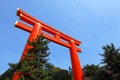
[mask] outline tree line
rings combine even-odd
[[[104,48],[102,48],[104,52],[105,53],[100,54],[101,57],[102,55],[102,59],[100,63],[101,64],[96,65],[92,64],[90,65],[86,64],[88,65],[84,66],[83,70],[84,72],[85,80],[120,80],[120,48],[117,48],[113,45],[115,44],[112,44],[108,45],[102,47]],[[103,64],[102,65],[102,66],[99,65]]]
[[[73,80],[72,71],[71,67],[68,68],[68,70],[62,69],[53,65],[53,64],[48,62],[50,53],[49,50],[49,46],[48,48],[49,41],[47,40],[42,36],[38,36],[37,39],[33,39],[33,41],[28,41],[28,43],[31,47],[31,48],[27,50],[28,55],[24,55],[24,59],[20,61],[17,63],[9,63],[10,68],[8,68],[8,70],[1,75],[0,76],[0,80],[11,80],[14,72],[21,72],[22,74],[19,80]],[[101,60],[100,64],[97,65],[93,64],[90,65],[88,64],[84,66],[83,65],[84,80],[120,80],[120,69],[119,71],[120,65],[120,48],[116,48],[113,43],[109,45],[107,45],[103,46],[103,53],[99,55],[102,56],[102,60]],[[102,63],[102,67],[101,65]]]

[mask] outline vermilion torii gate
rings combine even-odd
[[[78,54],[77,52],[81,52],[81,49],[76,46],[78,46],[82,43],[81,42],[63,33],[48,25],[38,20],[25,12],[18,8],[17,11],[17,16],[18,16],[21,18],[19,19],[23,21],[23,22],[17,21],[16,21],[15,25],[16,27],[21,29],[30,33],[30,35],[28,39],[30,41],[31,41],[36,38],[37,38],[37,35],[41,35],[41,34],[47,39],[63,46],[69,48],[70,52],[71,61],[73,74],[73,79],[76,80],[84,80],[83,77],[82,69],[80,65]],[[23,60],[24,58],[24,56],[22,56],[27,54],[27,49],[31,47],[27,42],[21,57],[20,60]],[[16,80],[20,78],[21,74],[22,73],[16,72],[14,72],[14,74],[12,78],[12,80]],[[24,22],[25,22],[26,23],[22,23]],[[28,24],[30,25],[27,25]]]

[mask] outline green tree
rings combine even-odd
[[[52,74],[53,76],[55,66],[52,64],[48,62],[47,62],[45,66],[45,72],[46,76],[47,76],[45,80],[52,80]]]
[[[9,78],[5,78],[5,80],[9,80]]]
[[[88,65],[87,63],[86,67],[85,65],[83,69],[85,78],[89,78],[91,80],[95,80],[97,72],[99,71],[99,65],[93,65],[95,64]]]
[[[54,74],[52,76],[52,80],[69,80],[69,74],[68,70],[59,70],[61,71],[54,72]]]
[[[5,80],[7,78],[10,80],[11,80],[12,76],[14,72],[14,70],[10,68],[4,72],[0,77],[0,80]]]
[[[36,39],[31,42],[28,41],[28,42],[31,47],[31,48],[27,50],[28,55],[24,55],[24,60],[23,60],[18,63],[16,63],[12,64],[14,63],[9,63],[10,68],[4,73],[0,76],[0,80],[5,80],[6,76],[7,77],[11,80],[12,76],[15,71],[22,72],[22,76],[21,76],[20,80],[42,80],[46,79],[47,80],[48,75],[46,74],[48,74],[46,70],[45,71],[45,67],[47,63],[49,54],[51,53],[47,51],[49,50],[47,43],[48,45],[49,41],[47,40],[42,36],[38,36],[37,39]]]
[[[24,76],[22,75],[21,74],[20,80],[25,80]]]
[[[107,45],[103,47],[104,52],[105,53],[100,55],[103,57],[103,58],[101,63],[105,65],[104,68],[112,75],[113,79],[114,80],[120,80],[120,68],[119,70],[120,66],[120,49],[119,48],[115,48],[115,47],[112,43],[111,45]]]
[[[48,59],[47,57],[49,56],[50,52],[48,52],[49,49],[47,44],[50,42],[47,40],[42,36],[38,36],[37,39],[36,39],[31,42],[28,41],[28,42],[31,47],[31,48],[27,50],[28,55],[23,56],[25,57],[24,60],[20,61],[20,68],[16,71],[18,71],[22,72],[24,77],[26,77],[26,78],[24,79],[27,80],[25,79],[28,78],[26,79],[37,80],[44,80],[46,77],[45,64],[47,63]]]
[[[50,53],[48,51],[49,49],[47,45],[50,42],[48,41],[41,36],[39,36],[39,37],[31,42],[28,41],[28,42],[31,47],[31,48],[27,50],[28,54],[29,55],[24,55],[24,60],[23,60],[18,63],[9,63],[10,68],[2,75],[0,76],[0,80],[4,80],[7,79],[6,77],[10,78],[8,79],[10,80],[11,80],[12,76],[15,71],[22,72],[22,74],[19,80],[62,80],[60,79],[65,80],[70,80],[69,75],[69,74],[68,70],[64,70],[58,67],[56,67],[52,64],[47,61],[49,60],[48,57]]]
[[[69,74],[69,80],[73,80],[72,68],[70,67],[68,68]]]
[[[94,80],[113,80],[112,77],[112,76],[107,70],[102,67],[103,68],[100,68],[96,75],[96,76]]]

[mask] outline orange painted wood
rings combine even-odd
[[[28,23],[29,24],[34,25],[34,22],[39,23],[46,29],[48,28],[49,29],[55,32],[59,32],[63,37],[67,37],[64,39],[68,39],[67,38],[71,40],[74,40],[75,42],[75,44],[79,46],[81,43],[81,42],[65,34],[60,31],[59,31],[51,26],[50,26],[35,18],[25,12],[20,9],[17,10],[17,14],[20,18],[20,19]],[[28,18],[23,18],[23,17],[27,17]],[[23,16],[21,16],[22,13]],[[27,20],[28,19],[30,20]],[[48,30],[48,32],[49,32],[49,31]]]
[[[23,21],[26,23],[23,23],[19,21],[18,20],[15,24],[16,27],[21,29],[25,31],[30,33],[30,35],[28,39],[29,41],[33,41],[32,40],[37,38],[37,36],[43,34],[44,37],[49,40],[56,43],[61,45],[70,49],[70,53],[71,61],[72,65],[73,75],[74,80],[84,80],[83,77],[82,69],[80,63],[79,59],[78,54],[77,52],[81,52],[81,49],[77,47],[81,44],[81,42],[69,36],[54,28],[38,20],[25,12],[20,9],[18,9],[17,11],[17,15],[21,18],[19,19]],[[23,52],[20,60],[23,60],[24,59],[24,55],[27,55],[27,48],[28,50],[31,46],[30,47],[28,43],[27,42]],[[16,74],[16,71],[13,76],[12,80],[16,80],[20,78],[20,74]]]

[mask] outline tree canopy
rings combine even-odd
[[[91,64],[93,65],[88,65],[84,66],[83,70],[84,70],[85,77],[87,77],[87,79],[86,80],[88,79],[93,80],[120,80],[120,69],[119,71],[120,65],[120,48],[117,48],[113,45],[115,44],[113,44],[109,45],[103,46],[103,51],[105,51],[101,54],[99,55],[102,56],[102,60],[101,60],[100,64],[102,64],[102,66],[95,65]]]

